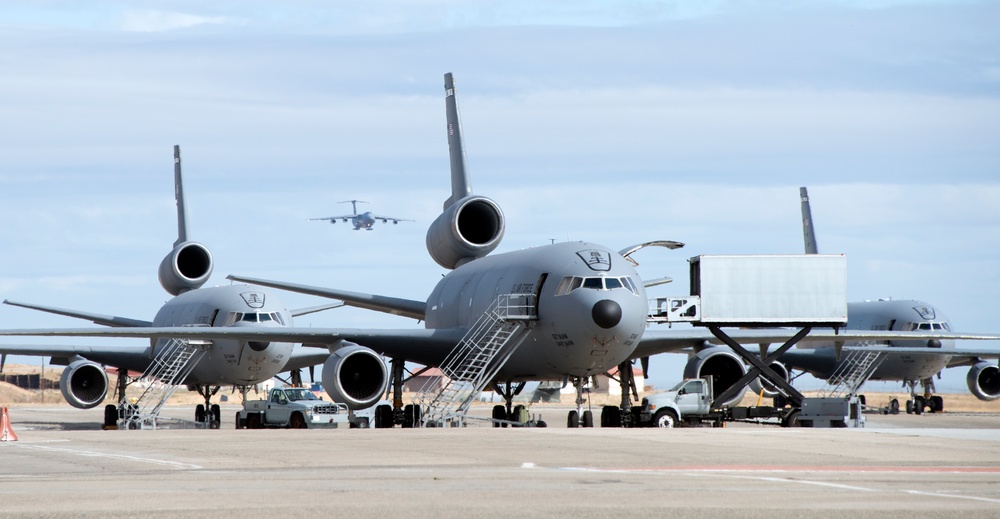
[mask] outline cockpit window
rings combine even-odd
[[[607,290],[626,289],[636,295],[640,294],[633,280],[629,276],[621,277],[613,277],[595,276],[591,277],[569,276],[565,276],[561,281],[556,290],[555,296],[566,295],[579,288],[598,290]]]
[[[915,331],[913,330],[926,331],[938,330],[941,331],[950,331],[950,325],[946,322],[923,322],[919,323],[906,323],[903,328],[903,331]]]
[[[266,313],[253,313],[231,312],[222,323],[222,326],[231,326],[237,322],[265,322],[274,321],[281,325],[285,325],[280,314],[276,312]]]

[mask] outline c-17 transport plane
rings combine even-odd
[[[869,380],[901,381],[909,387],[910,398],[904,405],[908,413],[922,413],[925,407],[934,412],[943,411],[943,397],[935,394],[933,376],[948,367],[970,366],[967,383],[970,392],[980,400],[991,401],[1000,399],[1000,366],[983,360],[1000,357],[1000,348],[956,348],[955,341],[934,339],[926,341],[899,339],[876,345],[845,344],[869,352],[881,352],[883,357]],[[900,331],[952,331],[952,325],[942,311],[925,302],[917,300],[877,300],[848,303],[848,329]],[[842,372],[848,359],[837,352],[833,344],[811,343],[806,346],[791,350],[781,355],[771,367],[787,377],[792,369],[804,370],[821,379],[830,379]],[[807,189],[801,186],[800,192],[805,254],[818,254],[818,249]],[[894,399],[889,406],[894,411],[898,411],[899,403]],[[918,394],[916,385],[922,386],[923,394]]]
[[[132,328],[187,327],[223,327],[231,329],[258,330],[291,326],[293,317],[339,305],[289,312],[275,293],[242,284],[201,288],[213,271],[213,256],[205,246],[188,238],[179,146],[174,146],[175,195],[178,219],[178,238],[159,266],[159,280],[164,289],[174,297],[165,303],[151,322],[147,321],[6,300],[6,304],[89,320],[103,326]],[[266,381],[279,373],[323,363],[328,355],[321,351],[296,349],[288,342],[260,340],[218,338],[203,346],[205,353],[181,382],[205,396],[205,406],[198,405],[196,420],[218,426],[219,406],[210,404],[209,399],[222,386],[248,387]],[[124,395],[128,371],[144,372],[167,346],[168,338],[161,338],[150,344],[139,346],[110,346],[0,345],[0,355],[50,356],[53,364],[66,365],[59,383],[63,396],[70,405],[83,409],[93,408],[103,402],[109,388],[105,365],[119,368],[118,391]],[[116,411],[108,408],[105,422],[115,420]]]
[[[376,215],[371,212],[366,212],[359,214],[357,210],[357,203],[369,203],[361,200],[349,200],[338,203],[352,203],[353,214],[349,215],[335,216],[316,218],[311,218],[312,221],[321,220],[330,221],[331,224],[335,224],[339,219],[346,223],[350,220],[352,222],[354,230],[359,230],[364,229],[369,231],[373,230],[373,225],[380,219],[384,224],[391,220],[393,224],[397,224],[401,221],[412,222],[411,220],[393,217]]]
[[[102,332],[101,336],[182,338],[186,339],[301,342],[304,346],[322,347],[351,361],[349,370],[332,370],[330,360],[324,365],[323,384],[329,389],[336,384],[343,396],[359,407],[376,403],[389,382],[393,389],[393,407],[376,413],[376,423],[412,425],[418,421],[415,406],[403,406],[402,395],[406,361],[436,367],[448,366],[451,373],[466,372],[479,361],[473,357],[459,357],[458,364],[451,364],[456,346],[480,352],[501,343],[480,373],[507,402],[494,410],[494,419],[512,418],[511,401],[527,381],[572,381],[577,389],[577,409],[569,412],[567,424],[593,426],[593,416],[582,408],[585,378],[620,367],[619,371],[631,373],[631,361],[656,354],[705,347],[715,336],[703,330],[646,331],[649,308],[644,285],[629,256],[649,245],[676,249],[680,243],[657,240],[618,251],[590,242],[567,242],[490,255],[498,247],[506,229],[504,215],[496,201],[473,193],[465,165],[465,156],[453,76],[445,74],[446,119],[451,171],[451,196],[445,201],[442,212],[428,229],[426,242],[429,255],[448,272],[423,301],[238,276],[229,279],[341,300],[347,305],[413,318],[424,323],[425,329],[370,329],[273,327],[253,329],[213,327],[119,328]],[[778,343],[796,337],[795,330],[734,330],[729,336],[742,343]],[[832,330],[809,333],[809,340],[880,340],[899,337],[899,332],[840,331]],[[96,336],[92,329],[0,330],[0,335]],[[695,358],[706,366],[701,373],[729,386],[742,376],[719,370]],[[918,332],[908,336],[914,339],[951,338],[981,339],[985,336]],[[374,359],[381,354],[393,360],[390,374],[384,363]],[[621,410],[627,412],[629,404],[624,398]]]

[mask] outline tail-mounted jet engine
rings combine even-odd
[[[782,394],[777,391],[773,384],[772,384],[762,377],[758,377],[749,384],[749,388],[756,394],[760,394],[763,390],[763,397],[768,398],[773,398]],[[780,376],[787,382],[790,380],[790,373],[787,367],[783,364],[779,362],[772,362],[768,367],[773,371]]]
[[[748,372],[741,358],[728,348],[719,346],[702,349],[690,358],[684,369],[684,378],[712,378],[713,398],[723,393]],[[742,398],[745,390],[724,402],[720,402],[720,405],[736,405]]]
[[[426,241],[428,251],[434,260],[441,266],[448,269],[453,269],[469,261],[485,256],[497,248],[504,234],[505,228],[505,221],[503,213],[497,204],[489,198],[478,196],[468,196],[449,206],[431,225],[428,230]]]
[[[108,385],[107,374],[102,366],[91,361],[81,359],[70,363],[63,371],[60,381],[60,389],[65,400],[74,407],[81,409],[89,409],[95,407],[103,402],[107,393]]]
[[[981,361],[972,366],[967,376],[967,384],[970,392],[980,400],[989,401],[997,400],[1000,396],[1000,366],[983,361]]]
[[[162,287],[169,293],[175,296],[187,291],[199,288],[208,281],[213,269],[213,260],[210,251],[202,244],[195,242],[184,242],[177,245],[162,261],[159,267],[158,276]]]
[[[388,380],[388,371],[382,357],[369,348],[351,343],[336,349],[325,362],[322,371],[322,383],[328,394],[335,402],[346,404],[352,410],[363,409],[369,407],[378,401],[386,391]]]

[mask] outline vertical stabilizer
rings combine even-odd
[[[452,196],[444,202],[444,210],[457,201],[471,194],[472,190],[466,171],[466,157],[462,137],[462,131],[457,102],[455,95],[455,87],[452,73],[445,73],[446,110],[452,189]]]
[[[805,254],[818,254],[818,249],[814,229],[809,199],[806,187],[800,187],[801,207],[803,230]]]
[[[177,206],[178,228],[178,238],[174,245],[175,247],[187,241],[186,206],[183,193],[180,150],[179,145],[174,145],[174,170],[175,192],[175,198]]]

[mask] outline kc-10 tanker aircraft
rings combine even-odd
[[[425,329],[368,329],[279,327],[259,328],[119,328],[97,332],[90,329],[44,330],[0,330],[0,335],[26,335],[160,337],[219,340],[299,342],[329,349],[338,360],[324,364],[323,385],[355,407],[371,406],[380,399],[390,381],[396,396],[401,395],[405,362],[441,367],[455,348],[504,295],[519,295],[530,304],[525,329],[508,359],[495,370],[493,386],[505,399],[510,413],[511,401],[526,381],[572,381],[577,389],[577,409],[569,412],[568,425],[593,425],[593,415],[582,409],[584,380],[618,367],[631,374],[630,362],[660,353],[704,348],[719,340],[705,330],[647,331],[648,305],[644,284],[634,268],[630,255],[646,246],[679,247],[677,242],[655,241],[618,250],[588,242],[565,242],[491,255],[501,242],[505,228],[504,214],[495,201],[474,193],[465,168],[465,154],[453,76],[445,74],[446,119],[451,169],[451,196],[445,201],[442,214],[428,227],[427,251],[438,264],[451,271],[437,283],[427,300],[422,301],[237,276],[229,279],[341,300],[346,304],[424,321]],[[883,340],[904,337],[902,332],[835,330],[813,330],[805,340]],[[698,376],[714,376],[719,394],[747,372],[742,362],[734,374],[727,363],[718,369],[713,361],[694,356]],[[742,344],[781,343],[796,336],[797,330],[771,329],[767,330],[734,330],[728,335]],[[920,340],[999,338],[995,336],[913,331],[905,337]],[[391,421],[404,424],[415,422],[404,410],[401,398],[394,398]],[[391,374],[379,356],[392,358]],[[621,411],[628,411],[629,402],[624,398]]]
[[[867,352],[881,352],[883,357],[871,376],[870,380],[901,381],[909,387],[910,398],[904,405],[908,413],[922,413],[926,407],[934,413],[944,409],[943,397],[934,394],[933,376],[948,367],[970,367],[966,380],[969,391],[980,400],[991,401],[1000,398],[1000,366],[983,359],[1000,358],[1000,348],[956,348],[954,340],[944,339],[926,341],[894,340],[879,345],[851,345]],[[952,331],[952,325],[944,313],[934,306],[920,300],[876,300],[848,303],[848,329],[902,331]],[[770,367],[787,379],[792,369],[802,370],[822,379],[835,378],[849,358],[838,354],[833,344],[810,343],[807,347],[799,347],[780,356]],[[807,189],[801,186],[800,192],[805,254],[818,254],[818,248]],[[895,400],[890,402],[890,411],[898,412],[900,403]],[[919,383],[923,390],[919,395],[916,388]]]
[[[186,208],[184,199],[179,146],[174,146],[175,195],[178,219],[178,238],[159,266],[159,280],[164,289],[174,297],[165,303],[151,322],[142,320],[5,300],[6,304],[88,320],[104,326],[138,330],[188,326],[257,330],[292,326],[292,317],[342,305],[336,304],[290,312],[275,293],[242,284],[201,288],[213,271],[213,257],[206,246],[188,239]],[[213,340],[202,358],[181,382],[205,396],[205,406],[199,405],[195,415],[196,420],[217,427],[220,420],[218,405],[210,405],[209,399],[222,386],[248,387],[266,381],[283,371],[296,370],[323,363],[329,355],[319,350],[295,348],[288,342],[233,338]],[[59,383],[63,396],[70,405],[83,409],[95,408],[104,401],[109,388],[105,365],[119,368],[118,391],[124,395],[128,371],[145,372],[157,353],[167,346],[168,338],[161,338],[150,345],[80,346],[45,345],[0,345],[0,355],[51,356],[53,364],[66,365]],[[106,409],[106,424],[113,423],[117,412],[113,409]]]

